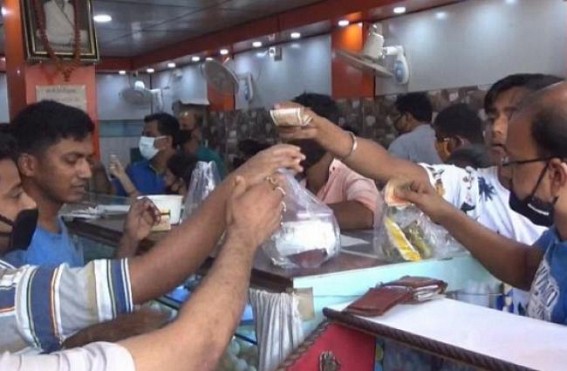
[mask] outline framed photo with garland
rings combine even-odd
[[[23,20],[27,56],[28,60],[44,60],[49,59],[59,66],[71,63],[77,65],[84,61],[93,63],[99,61],[99,52],[93,18],[92,4],[91,0],[20,0]]]

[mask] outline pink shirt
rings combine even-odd
[[[379,192],[374,181],[359,174],[352,170],[340,161],[335,159],[331,164],[329,168],[329,177],[327,183],[317,192],[317,197],[326,204],[332,204],[347,201],[358,201],[374,212],[374,214],[381,211],[381,197],[379,197]],[[377,207],[380,201],[380,208]]]

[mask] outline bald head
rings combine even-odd
[[[523,104],[518,116],[518,120],[513,119],[511,125],[512,129],[523,124],[529,125],[529,132],[536,147],[540,155],[546,157],[555,157],[567,159],[567,82],[561,82],[539,91],[527,97]],[[516,128],[522,132],[521,127]]]

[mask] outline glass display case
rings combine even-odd
[[[405,275],[430,276],[443,280],[449,284],[448,291],[457,291],[466,288],[470,282],[481,283],[494,282],[494,278],[469,255],[455,257],[450,259],[430,259],[417,262],[391,264],[378,259],[374,252],[372,244],[372,231],[364,231],[341,236],[341,251],[338,256],[319,267],[286,269],[275,266],[261,249],[256,255],[250,281],[252,291],[280,296],[287,299],[275,301],[265,300],[262,305],[251,299],[252,310],[260,313],[261,322],[256,322],[245,312],[242,323],[234,338],[238,345],[233,345],[232,350],[238,354],[245,349],[251,353],[256,341],[254,329],[259,330],[257,349],[261,363],[278,364],[309,334],[324,320],[323,308],[355,299],[379,282],[390,281]],[[73,217],[66,219],[69,230],[83,244],[87,259],[111,258],[122,234],[125,213],[109,212],[92,218]],[[189,282],[159,300],[159,304],[175,311],[183,301],[190,297],[194,282]],[[121,205],[124,209],[128,204],[128,199],[103,196],[90,195],[82,206],[94,207],[102,205]],[[278,316],[287,316],[297,312],[298,322],[285,323],[285,331],[275,331],[266,336],[272,321],[277,320]],[[150,249],[164,237],[167,232],[155,232],[142,242],[142,250]],[[214,252],[205,261],[198,273],[204,276],[214,261]],[[272,353],[274,342],[279,342],[285,350],[278,354]],[[241,369],[245,370],[243,362],[235,361],[235,353],[229,359],[239,363]],[[291,334],[297,335],[292,343],[288,342]],[[250,357],[245,353],[248,366]]]

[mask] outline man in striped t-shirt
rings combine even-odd
[[[171,356],[173,341],[161,344],[159,339],[186,339],[178,358],[188,362],[217,361],[238,322],[245,299],[250,270],[256,248],[276,227],[280,219],[282,194],[266,179],[280,168],[291,168],[299,171],[302,158],[297,146],[279,145],[260,153],[227,178],[205,201],[196,214],[170,233],[150,251],[144,255],[124,260],[103,260],[95,261],[82,268],[70,268],[66,265],[48,268],[27,265],[17,269],[0,259],[0,352],[23,353],[56,351],[66,339],[85,327],[115,318],[118,314],[131,312],[135,304],[141,304],[171,291],[198,268],[216,245],[222,233],[226,231],[226,237],[215,264],[200,288],[183,309],[179,320],[157,333],[156,342],[144,338],[125,342],[121,345],[100,344],[79,352],[60,354],[48,359],[60,365],[63,359],[80,359],[83,365],[96,354],[123,358],[113,369],[124,360],[130,366],[147,352],[153,360],[168,363],[166,355]],[[14,142],[7,134],[0,133],[0,256],[13,249],[24,249],[28,246],[37,222],[36,203],[23,191],[15,160]],[[30,360],[39,368],[43,361],[37,358],[24,359],[17,355],[0,354],[0,369],[17,369]],[[151,222],[157,217],[155,207],[148,207],[142,219]],[[180,336],[189,331],[203,336]],[[157,354],[160,345],[168,348]],[[143,364],[152,365],[145,358]]]
[[[60,345],[66,338],[89,325],[114,319],[118,314],[132,312],[133,304],[128,277],[127,261],[98,260],[92,262],[80,269],[73,269],[65,265],[54,268],[47,268],[35,266],[25,266],[16,270],[0,260],[0,328],[2,332],[0,339],[0,350],[15,352],[26,350],[41,350],[49,352],[60,349]]]

